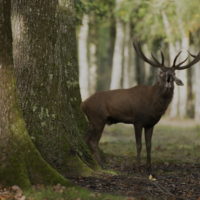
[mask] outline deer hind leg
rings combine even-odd
[[[90,125],[87,138],[86,141],[93,154],[95,159],[97,160],[99,164],[102,164],[102,153],[100,149],[99,148],[99,142],[102,135],[102,132],[104,128],[105,125],[102,121],[102,123],[98,123],[98,125],[93,125],[95,124],[90,123]]]
[[[145,128],[145,140],[146,144],[147,158],[147,164],[146,162],[147,168],[147,172],[150,174],[152,170],[151,165],[151,142],[153,131],[153,127],[149,127],[151,128]]]
[[[137,156],[136,158],[138,167],[140,167],[141,158],[142,142],[142,126],[140,125],[134,125],[135,135],[136,144]]]

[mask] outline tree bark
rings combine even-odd
[[[16,83],[13,71],[12,44],[11,22],[10,18],[11,10],[11,4],[10,0],[0,0],[0,49],[2,50],[0,56],[0,111],[0,150],[0,184],[7,185],[12,185],[16,184],[22,187],[27,187],[31,184],[41,183],[42,184],[53,184],[60,183],[66,185],[70,183],[59,174],[48,164],[44,160],[36,149],[31,140],[28,134],[24,120],[20,109],[16,92]]]
[[[12,0],[12,19],[13,41],[14,65],[17,78],[17,86],[20,97],[20,102],[28,131],[33,141],[45,159],[61,173],[68,176],[87,175],[93,171],[89,167],[96,167],[95,163],[83,139],[84,131],[87,125],[84,117],[80,110],[79,106],[81,101],[78,80],[78,70],[75,27],[75,17],[72,0],[66,0],[60,1],[52,0],[26,1]]]

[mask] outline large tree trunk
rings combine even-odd
[[[89,25],[89,16],[85,14],[83,17],[82,22],[82,26],[81,24],[80,29],[78,35],[78,43],[79,67],[79,79],[81,94],[82,100],[85,100],[89,95],[89,71],[88,52],[88,43]]]
[[[33,144],[28,134],[24,120],[22,114],[18,105],[18,99],[16,93],[16,84],[12,69],[11,69],[3,64],[0,70],[0,92],[1,96],[0,101],[0,110],[1,108],[0,117],[0,158],[0,183],[4,185],[18,185],[22,187],[27,187],[33,184],[55,184],[59,183],[69,185],[69,181],[65,179],[43,159],[38,151]]]
[[[83,141],[83,131],[86,127],[86,121],[79,107],[81,101],[80,96],[78,80],[78,70],[76,42],[75,29],[75,19],[72,0],[55,1],[55,0],[26,1],[12,0],[12,18],[13,40],[14,64],[17,77],[17,85],[24,117],[26,122],[28,131],[33,141],[38,148],[44,158],[53,166],[59,170],[62,174],[70,176],[77,175],[86,175],[92,172],[88,165],[92,168],[95,164],[86,145]]]
[[[124,34],[124,28],[123,23],[117,16],[116,19],[116,34],[114,50],[113,57],[112,68],[111,81],[110,85],[110,89],[116,89],[121,87],[122,72],[123,56],[123,52]],[[122,1],[123,0],[116,0],[116,9],[118,9]]]
[[[0,117],[0,184],[7,185],[12,185],[16,184],[22,187],[26,187],[36,183],[47,184],[57,184],[55,183],[69,184],[70,183],[60,175],[51,167],[43,160],[40,154],[36,149],[31,140],[27,132],[26,125],[19,107],[18,100],[16,92],[16,82],[14,76],[13,69],[12,46],[11,26],[10,15],[11,7],[10,0],[0,0],[0,49],[2,50],[0,56]]]

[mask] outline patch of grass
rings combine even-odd
[[[125,200],[128,198],[120,196],[116,196],[109,194],[96,193],[91,191],[91,192],[85,189],[83,189],[79,187],[68,187],[66,188],[62,186],[44,187],[43,186],[38,188],[37,189],[33,187],[32,189],[25,191],[24,192],[24,193],[27,198],[27,199],[34,200]]]
[[[176,162],[176,163],[181,162],[190,162],[194,163],[200,161],[200,153],[199,155],[200,147],[200,126],[181,126],[181,123],[179,126],[159,125],[155,127],[153,136],[152,141],[152,163],[159,162],[167,162],[171,163]],[[132,157],[134,160],[136,153],[136,146],[134,133],[133,126],[121,124],[110,126],[105,128],[100,144],[101,149],[106,153],[110,155],[121,156],[125,156]],[[142,154],[142,158],[145,159],[146,155],[145,145],[144,138],[144,133],[143,135],[142,141],[143,147]]]

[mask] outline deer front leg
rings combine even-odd
[[[93,126],[95,125],[90,124],[90,126],[87,139],[86,140],[87,143],[90,148],[90,151],[91,149],[93,155],[94,155],[95,160],[97,160],[97,161],[101,166],[102,164],[102,162],[103,158],[101,150],[99,148],[99,143],[102,133],[102,132],[104,128],[104,124],[102,123],[97,126]]]
[[[151,173],[151,169],[152,171],[151,164],[151,140],[153,132],[153,127],[149,127],[151,128],[145,128],[145,140],[146,144],[147,160],[147,171],[150,175]]]
[[[136,144],[137,154],[137,158],[136,156],[137,162],[137,166],[140,167],[140,163],[141,159],[140,156],[142,148],[142,140],[141,142],[142,136],[142,126],[140,125],[134,125],[135,135]]]

